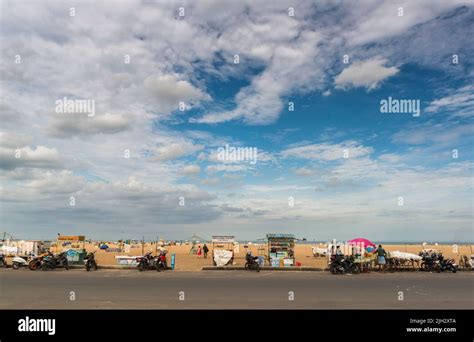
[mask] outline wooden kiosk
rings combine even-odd
[[[268,259],[272,267],[286,267],[295,266],[295,258],[294,254],[295,244],[296,237],[292,234],[267,234],[268,248]]]

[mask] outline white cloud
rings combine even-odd
[[[145,87],[154,98],[161,109],[166,112],[177,110],[180,102],[184,102],[186,109],[188,109],[198,104],[202,101],[211,99],[211,97],[207,94],[187,81],[178,79],[175,75],[164,75],[162,76],[151,76],[145,79],[144,82]]]
[[[114,114],[107,114],[90,117],[84,114],[72,113],[66,114],[58,114],[54,115],[49,125],[48,130],[52,136],[62,138],[68,138],[75,136],[101,134],[114,134],[131,128],[132,122],[122,115]]]
[[[0,147],[0,168],[5,169],[12,169],[24,167],[33,168],[48,168],[52,169],[60,166],[60,157],[58,151],[54,148],[49,148],[41,145],[34,148],[28,146],[16,149]]]
[[[362,157],[371,154],[374,150],[370,147],[366,147],[355,141],[346,141],[338,144],[331,144],[325,143],[304,145],[304,146],[293,147],[286,149],[281,152],[281,156],[285,158],[296,158],[313,160],[330,161],[343,159],[347,151],[348,158],[353,158]]]
[[[442,98],[432,101],[426,109],[427,112],[434,113],[442,111],[446,111],[450,113],[455,117],[467,117],[474,116],[474,85],[469,85],[463,87],[456,90],[451,94]]]
[[[361,3],[346,4],[346,7],[353,16],[354,22],[346,31],[345,35],[351,45],[359,45],[382,40],[398,35],[415,26],[437,17],[444,12],[461,5],[467,5],[468,1],[463,0],[441,1],[420,0],[418,1],[402,0],[395,3],[391,1],[368,0]],[[399,8],[403,8],[403,15],[399,17]]]
[[[297,175],[305,177],[310,176],[312,176],[316,174],[315,170],[306,167],[302,167],[300,168],[296,168],[294,171]]]
[[[245,171],[249,169],[249,165],[233,165],[219,164],[217,165],[211,165],[207,166],[206,171],[209,173],[214,173],[223,171],[228,172],[241,172]]]
[[[175,159],[180,158],[187,155],[192,154],[203,149],[205,147],[201,145],[196,145],[190,142],[185,141],[181,142],[178,142],[156,148],[155,155],[152,159],[159,161],[166,161]]]
[[[385,79],[397,74],[399,70],[396,66],[388,67],[384,66],[389,62],[387,60],[380,57],[374,57],[374,58],[362,61],[355,62],[345,69],[338,75],[336,77],[334,81],[336,88],[343,89],[351,87],[364,87],[370,90],[377,88],[380,83]]]
[[[201,170],[199,165],[187,165],[182,168],[181,173],[185,175],[191,175],[198,174],[200,171]]]
[[[460,126],[456,126],[440,124],[434,125],[420,125],[412,129],[402,130],[393,135],[392,140],[397,143],[418,145],[432,143],[444,146],[449,146],[458,143],[462,137],[471,136],[474,134],[474,125],[468,124]]]
[[[440,66],[433,62],[433,50],[416,42],[408,52],[401,48],[407,30],[430,20],[431,24],[424,31],[423,40],[431,44],[436,38],[451,35],[454,19],[434,19],[456,7],[459,2],[403,2],[406,17],[398,19],[393,1],[366,1],[342,5],[332,2],[295,1],[296,17],[290,18],[285,10],[289,4],[278,1],[262,2],[183,1],[188,16],[183,20],[176,20],[176,2],[122,1],[110,6],[106,2],[82,1],[75,18],[68,17],[69,4],[55,1],[37,3],[7,0],[2,15],[0,70],[3,76],[1,113],[4,126],[12,134],[2,145],[2,225],[18,235],[47,238],[59,231],[81,232],[96,238],[116,236],[126,227],[129,235],[156,234],[157,218],[162,232],[170,237],[186,237],[197,231],[210,232],[225,228],[254,236],[269,226],[303,231],[314,224],[314,219],[328,224],[330,235],[338,226],[352,227],[355,218],[371,227],[396,227],[396,220],[389,221],[384,213],[393,213],[393,197],[400,192],[413,194],[408,203],[423,203],[409,213],[422,216],[422,220],[409,227],[418,227],[420,222],[445,232],[438,219],[448,220],[453,215],[465,215],[458,225],[464,227],[471,223],[469,182],[473,172],[464,167],[435,170],[406,170],[390,164],[387,155],[376,161],[369,158],[373,148],[358,143],[318,144],[288,147],[283,153],[258,152],[258,168],[267,161],[275,175],[255,175],[255,191],[248,194],[236,187],[229,189],[223,180],[250,171],[235,163],[208,164],[208,150],[228,142],[236,146],[246,145],[215,133],[185,132],[168,124],[170,114],[182,100],[190,107],[210,107],[195,122],[214,123],[238,119],[247,124],[269,124],[286,114],[286,101],[309,92],[324,93],[340,71],[333,65],[345,52],[364,61],[377,55],[379,61],[390,60],[372,68],[376,71],[363,80],[346,73],[345,86],[375,87],[397,66],[415,60],[422,65]],[[278,161],[283,157],[310,161],[344,161],[321,171],[321,177],[296,178],[301,184],[261,184],[266,179],[285,182],[294,176]],[[54,116],[54,101],[64,96],[96,100],[97,114],[94,118]],[[204,180],[202,184],[219,185],[214,196],[200,189],[201,184],[183,184],[183,174],[197,172],[199,165],[188,165],[196,156],[208,173],[231,172],[222,176]],[[450,142],[471,133],[468,129],[443,133],[441,128],[421,135],[425,142]],[[220,103],[220,91],[215,83],[238,80],[247,86],[235,90],[235,96]],[[245,218],[230,220],[221,211],[227,195],[234,201],[232,208],[244,208]],[[367,183],[375,179],[384,186],[354,190],[350,185],[361,179]],[[316,188],[343,183],[338,194],[315,192]],[[469,38],[454,43],[444,39],[437,39],[457,52]],[[431,201],[432,188],[423,179],[440,186],[439,197]],[[77,194],[76,206],[72,211],[67,200],[71,192]],[[26,158],[11,160],[15,148],[21,148]],[[438,108],[454,108],[454,101],[439,101]],[[298,205],[289,210],[287,198],[295,195]],[[177,206],[179,196],[186,196],[186,207]],[[342,160],[343,148],[349,149],[350,160]],[[22,54],[22,64],[13,64],[15,54]],[[232,64],[233,54],[240,54],[240,65]],[[123,159],[124,148],[131,151],[131,159]],[[131,55],[131,64],[124,64],[124,54]],[[315,166],[299,167],[301,174]],[[414,131],[407,141],[416,141]],[[368,222],[379,214],[380,221]],[[190,181],[200,182],[198,177],[189,177]],[[456,185],[455,191],[448,186],[451,181]],[[334,139],[336,133],[329,131],[329,138]],[[281,170],[285,177],[276,177]]]

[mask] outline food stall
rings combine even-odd
[[[212,236],[212,243],[211,247],[212,251],[212,257],[214,266],[219,266],[232,265],[234,260],[235,236]]]
[[[294,255],[295,243],[296,237],[292,234],[267,234],[268,248],[268,257],[271,267],[289,267],[295,265],[295,259]]]
[[[72,236],[58,235],[57,242],[56,246],[58,251],[67,251],[67,257],[69,264],[74,265],[82,265],[86,251],[85,248],[85,236]]]

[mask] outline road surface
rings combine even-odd
[[[155,271],[139,272],[135,270],[101,270],[93,272],[82,270],[70,270],[38,271],[4,269],[0,271],[0,309],[68,309],[87,308],[114,309],[118,308],[193,309],[265,309],[278,308],[335,309],[474,309],[474,272],[442,273],[407,272],[386,274],[378,273],[355,275],[334,275],[324,272],[277,272],[217,271],[185,272],[171,271],[159,273]]]

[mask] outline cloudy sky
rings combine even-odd
[[[0,158],[1,177],[0,230],[19,238],[53,238],[57,234],[84,234],[92,238],[151,238],[181,239],[193,235],[232,234],[243,240],[264,237],[267,232],[284,232],[311,239],[346,239],[362,236],[377,241],[473,241],[473,229],[474,1],[176,1],[1,1],[1,109]],[[420,115],[381,112],[381,101],[388,98],[420,101]],[[56,112],[56,101],[64,98],[95,101],[95,116],[79,112]],[[220,159],[217,151],[225,146],[257,148],[257,161]]]

